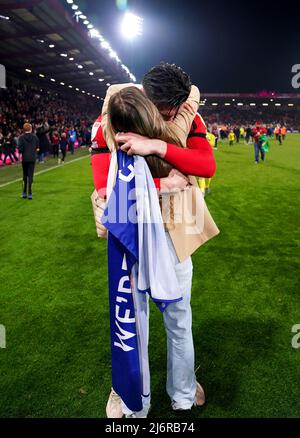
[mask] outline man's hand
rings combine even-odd
[[[176,169],[172,169],[168,177],[160,179],[160,193],[178,192],[184,190],[188,187],[189,183],[188,177],[187,177]]]
[[[152,139],[133,133],[128,133],[120,134],[120,133],[115,136],[115,140],[119,143],[123,143],[120,147],[121,150],[129,155],[138,155],[143,156],[150,155],[154,154],[162,158],[165,156],[167,148],[166,142],[156,139]]]

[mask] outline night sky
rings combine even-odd
[[[293,64],[300,64],[300,6],[295,6],[296,2],[288,0],[278,3],[266,1],[239,2],[225,1],[224,2],[191,0],[128,0],[128,9],[144,18],[144,29],[143,36],[137,38],[131,43],[124,39],[120,33],[119,26],[123,12],[118,9],[115,0],[78,0],[76,3],[109,42],[122,60],[132,71],[139,81],[148,69],[161,61],[173,62],[184,68],[203,92],[253,92],[264,90],[293,93],[299,91],[292,88],[291,83],[292,74],[291,69]]]

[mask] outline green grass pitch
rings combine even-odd
[[[151,417],[300,417],[300,349],[292,348],[292,326],[300,323],[299,247],[300,241],[300,134],[289,135],[281,147],[273,140],[264,164],[254,165],[253,145],[221,145],[216,152],[217,172],[211,186],[212,193],[205,199],[222,233],[198,250],[193,257],[194,269],[192,298],[193,316],[193,330],[196,354],[197,377],[206,390],[207,402],[203,408],[193,408],[188,414],[172,412],[165,390],[166,368],[166,342],[161,313],[151,304],[150,351],[152,382],[152,402]],[[0,417],[105,417],[105,407],[110,388],[110,359],[106,243],[97,239],[90,201],[92,182],[89,158],[85,158],[36,176],[34,186],[34,198],[32,202],[20,199],[21,182],[0,187],[0,323],[6,327],[6,349],[0,349]],[[21,176],[20,166],[0,169],[0,186]],[[38,164],[37,171],[45,168]],[[49,160],[47,167],[55,164]]]

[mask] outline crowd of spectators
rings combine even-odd
[[[258,120],[267,125],[275,127],[277,125],[286,126],[287,130],[292,131],[290,132],[296,131],[300,132],[300,112],[295,109],[290,109],[288,110],[276,108],[270,109],[272,108],[245,107],[241,108],[235,107],[224,107],[220,110],[216,110],[215,108],[210,108],[204,106],[200,108],[200,112],[207,124],[211,125],[218,124],[216,125],[242,126],[246,127],[255,125],[256,121]]]
[[[63,149],[73,154],[76,147],[89,146],[91,142],[91,134],[92,126],[99,113],[99,109],[93,100],[83,96],[62,96],[54,91],[44,90],[21,84],[15,85],[4,90],[0,90],[0,165],[19,161],[18,146],[18,140],[22,132],[24,123],[28,122],[32,125],[34,133],[38,136],[40,145],[38,156],[39,163],[44,163],[46,155],[51,155],[58,158],[59,152]],[[272,136],[276,126],[280,126],[289,131],[300,131],[300,118],[299,111],[278,108],[238,107],[224,107],[220,110],[205,105],[199,109],[210,131],[219,139],[227,140],[230,133],[234,133],[236,141],[239,142],[239,138],[244,138],[247,143],[253,141],[252,132],[258,119],[267,127],[267,134]]]
[[[93,101],[88,100],[83,96],[77,97],[73,102],[72,97],[64,97],[54,92],[38,89],[24,85],[20,85],[0,90],[0,164],[5,164],[18,161],[18,140],[23,131],[23,126],[25,122],[29,122],[33,127],[33,132],[38,136],[40,144],[38,158],[41,163],[43,163],[47,155],[57,156],[61,139],[67,138],[67,149],[73,154],[76,147],[89,146],[91,142],[91,131],[94,120],[98,116],[99,110]]]

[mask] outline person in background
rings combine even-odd
[[[53,158],[56,158],[57,156],[57,160],[59,157],[59,142],[60,140],[59,135],[57,131],[54,131],[52,135],[52,142]]]
[[[246,129],[246,137],[245,135],[246,144],[249,144],[252,132],[252,130],[250,126],[249,125]]]
[[[263,141],[259,140],[259,138],[262,134],[266,134],[267,131],[266,128],[257,123],[254,129],[253,128],[252,134],[254,138],[254,142],[255,160],[255,164],[259,164],[259,155],[260,153],[261,159],[262,163],[263,162],[265,157],[265,152],[262,146]]]
[[[68,131],[68,135],[69,141],[68,140],[69,147],[69,151],[70,149],[72,156],[74,153],[74,148],[75,142],[77,138],[76,129],[75,131],[74,127],[70,127],[72,128]]]
[[[32,125],[28,123],[25,123],[23,129],[24,133],[19,139],[19,151],[22,156],[23,180],[23,189],[22,198],[32,200],[32,186],[36,159],[36,155],[39,151],[39,140],[37,136],[32,133]]]
[[[49,131],[49,126],[47,122],[43,123],[43,121],[41,121],[37,124],[36,129],[36,136],[38,137],[39,141],[39,151],[38,156],[39,162],[40,164],[44,164],[45,160],[45,155],[49,150],[49,146],[50,146],[48,137],[47,135]]]
[[[62,163],[66,162],[65,161],[66,154],[67,150],[68,143],[67,139],[67,135],[66,133],[62,133],[61,136],[61,138],[59,142],[59,150],[61,153],[62,158],[61,159]]]
[[[276,137],[280,145],[282,145],[282,129],[279,123],[277,126],[277,135]]]
[[[204,197],[211,192],[211,191],[210,187],[212,178],[211,177],[209,178],[199,178],[198,181],[199,187]],[[207,139],[210,145],[213,149],[217,149],[215,146],[217,141],[217,137],[212,133],[209,133],[209,131],[206,135],[206,139]]]
[[[231,129],[228,135],[228,137],[229,145],[232,146],[235,140],[235,134],[232,129]]]
[[[245,130],[243,126],[241,126],[240,129],[240,136],[244,141],[245,144]]]
[[[272,138],[273,133],[274,129],[273,129],[272,125],[269,125],[267,129],[267,136],[271,138]]]
[[[236,142],[239,143],[240,133],[240,129],[239,127],[235,127],[234,132],[236,138]]]
[[[214,144],[213,147],[216,151],[218,148],[219,132],[218,127],[216,124],[212,126],[211,131],[211,132],[215,138]]]
[[[285,125],[283,125],[281,129],[282,140],[285,140],[287,129]]]
[[[18,159],[15,153],[16,146],[15,141],[11,132],[7,132],[9,133],[3,138],[3,143],[2,150],[4,154],[3,163],[6,164],[7,157],[9,157],[10,158],[11,164],[18,161]]]

